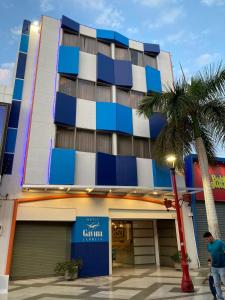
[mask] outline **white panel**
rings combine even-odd
[[[154,245],[154,238],[134,238],[133,241],[134,246],[149,246]]]
[[[155,263],[155,256],[136,256],[135,255],[134,260],[135,265],[140,264],[148,264]]]
[[[161,74],[162,90],[165,91],[169,87],[173,87],[173,74],[171,58],[170,53],[162,51],[161,51],[157,58],[158,60],[158,69],[160,70]]]
[[[96,128],[96,102],[86,100],[82,99],[77,99],[76,118],[76,127],[95,130]]]
[[[7,300],[8,298],[8,287],[9,279],[9,275],[0,275],[0,299],[5,300],[3,299]]]
[[[132,71],[133,81],[133,85],[132,90],[134,90],[146,93],[147,92],[146,81],[146,75],[145,68],[140,66],[132,65]]]
[[[146,137],[150,137],[150,130],[149,119],[144,117],[143,115],[139,116],[136,109],[132,109],[133,121],[133,135],[137,136]]]
[[[80,78],[82,79],[96,82],[96,55],[95,55],[80,51],[79,54],[79,73],[78,78]]]
[[[76,154],[76,159],[75,178],[75,184],[78,185],[84,185],[86,186],[90,185],[95,185],[95,164],[96,154],[94,153],[81,152],[77,151]]]
[[[137,158],[137,170],[138,182],[138,186],[147,187],[152,187],[152,189],[154,185],[153,180],[152,165],[152,161],[151,159]]]
[[[134,229],[133,232],[133,236],[136,237],[152,237],[154,236],[153,231],[153,229]]]
[[[65,208],[59,208],[39,207],[33,207],[19,206],[19,207],[17,215],[17,221],[70,221],[74,222],[76,218],[76,211],[75,209]],[[44,207],[44,202],[43,205]]]
[[[48,174],[50,150],[52,146],[55,135],[55,128],[53,116],[53,109],[55,98],[55,89],[57,74],[56,65],[57,67],[58,45],[60,25],[60,21],[44,16],[42,20],[42,28],[38,66],[35,91],[30,138],[25,183],[30,184],[48,184]]]
[[[144,52],[142,51],[144,51],[144,47],[143,43],[133,40],[129,40],[129,48],[130,48]]]
[[[154,254],[155,252],[154,247],[150,246],[148,247],[134,247],[134,255],[140,255],[149,254],[147,255],[151,254]]]
[[[96,38],[96,29],[93,29],[93,28],[82,25],[80,25],[80,33],[81,35],[85,35],[91,37]]]

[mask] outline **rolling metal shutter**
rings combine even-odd
[[[206,243],[203,238],[203,235],[208,229],[206,214],[206,211],[204,202],[197,201],[196,206],[196,217],[197,221],[198,241],[198,250],[200,263],[201,267],[207,266],[207,260],[209,256],[209,254],[207,251],[207,247]],[[224,242],[225,240],[225,203],[221,203],[217,202],[216,204],[216,208],[219,224],[221,234],[221,238]]]
[[[14,243],[11,273],[10,275],[12,279],[37,277],[54,275],[54,269],[57,263],[70,259],[71,243],[71,224],[62,222],[17,222]]]

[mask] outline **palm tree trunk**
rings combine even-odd
[[[203,141],[201,137],[197,137],[195,141],[196,149],[200,166],[201,173],[202,179],[206,210],[208,226],[209,231],[211,232],[215,239],[216,238],[220,238],[220,233],[217,216],[215,204],[212,190],[210,182],[210,179],[208,171],[208,160],[205,148]]]

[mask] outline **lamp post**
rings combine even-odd
[[[181,215],[180,210],[178,195],[177,188],[175,172],[175,165],[176,157],[173,155],[169,155],[166,160],[170,165],[170,171],[173,190],[175,200],[175,204],[177,217],[178,227],[180,240],[181,256],[182,277],[181,286],[181,290],[184,292],[194,292],[194,288],[189,272],[189,267],[187,261],[187,255],[186,250],[184,244],[184,233],[182,229]]]

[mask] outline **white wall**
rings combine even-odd
[[[143,115],[139,116],[136,109],[132,109],[133,123],[133,135],[143,137],[150,137],[150,130],[149,119],[145,118]]]
[[[96,102],[82,99],[77,98],[76,115],[76,127],[81,128],[89,129],[94,130],[96,129]]]
[[[173,74],[171,57],[169,52],[161,51],[157,58],[158,62],[158,69],[160,70],[161,74],[162,90],[165,91],[169,87],[173,87]]]
[[[75,185],[80,185],[91,186],[95,185],[95,165],[96,155],[95,153],[81,152],[77,151],[76,153],[75,172]]]
[[[129,40],[129,48],[131,48],[142,52],[144,51],[144,47],[143,43],[133,40]]]
[[[13,94],[12,88],[5,85],[0,85],[0,102],[9,103],[13,102],[12,101],[12,92]]]
[[[137,158],[137,170],[138,182],[138,186],[154,188],[153,176],[152,169],[152,161],[151,159]]]
[[[132,71],[133,81],[133,85],[132,90],[138,91],[146,93],[147,92],[146,79],[146,73],[145,68],[140,66],[132,65]]]
[[[85,35],[91,37],[96,38],[96,29],[82,25],[80,25],[80,33],[81,35]]]
[[[96,82],[96,68],[97,60],[96,55],[95,55],[80,51],[79,54],[79,71],[78,78],[82,79]]]
[[[53,120],[54,105],[56,89],[57,67],[58,48],[60,27],[60,21],[45,16],[43,17],[40,49],[35,90],[31,129],[27,163],[25,183],[28,184],[48,184],[48,170],[51,147],[54,147],[55,127]]]

